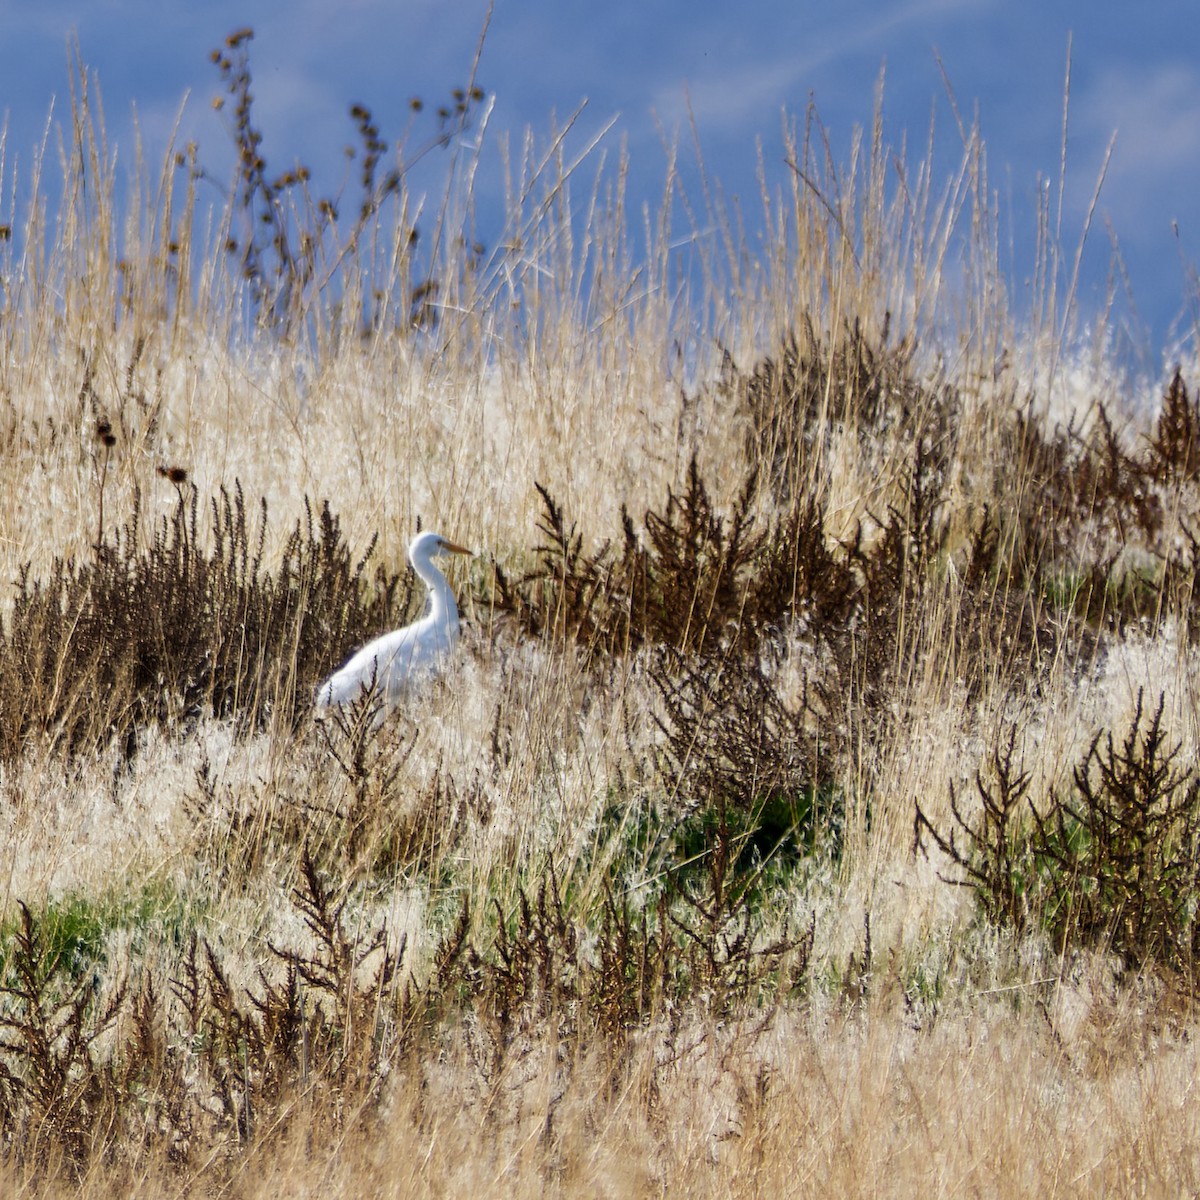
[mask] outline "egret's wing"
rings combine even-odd
[[[387,692],[388,677],[394,657],[402,650],[404,637],[409,630],[405,629],[378,638],[363,647],[321,685],[318,695],[318,705],[329,706],[348,704],[358,700],[365,689],[369,689],[374,685]]]
[[[318,706],[325,707],[352,703],[374,684],[389,703],[398,700],[413,677],[431,672],[449,648],[449,640],[444,631],[427,618],[412,625],[376,639],[354,654],[347,663],[324,682],[318,692]]]

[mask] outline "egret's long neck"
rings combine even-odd
[[[425,584],[430,596],[430,613],[436,626],[443,628],[452,634],[457,633],[459,627],[457,605],[450,585],[439,569],[430,562],[423,561],[413,563],[415,571]]]

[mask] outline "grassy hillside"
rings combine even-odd
[[[1071,299],[1071,253],[1044,232],[1029,316],[1010,314],[983,145],[966,133],[960,172],[942,181],[868,130],[845,163],[832,160],[813,113],[795,126],[791,192],[761,198],[769,238],[746,246],[712,183],[705,212],[688,208],[671,175],[661,212],[626,214],[622,166],[536,138],[510,152],[507,232],[493,248],[474,245],[470,164],[454,164],[442,210],[417,214],[403,178],[367,165],[380,134],[360,112],[362,195],[328,203],[301,172],[268,179],[251,110],[246,39],[232,38],[220,56],[241,163],[225,208],[210,215],[196,149],[178,146],[121,201],[84,76],[65,143],[62,202],[37,199],[0,242],[0,791],[0,939],[0,1180],[11,1195],[544,1194],[996,1194],[1196,1191],[1195,1055],[1200,839],[1196,666],[1200,404],[1190,363],[1146,397],[1125,391],[1098,334],[1082,339]],[[419,524],[478,551],[453,577],[466,628],[451,670],[376,729],[368,706],[316,723],[314,686],[357,645],[419,611],[403,548]],[[484,120],[484,100],[468,87],[445,122]]]

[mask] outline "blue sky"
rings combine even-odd
[[[1109,220],[1120,243],[1137,311],[1132,335],[1169,356],[1172,321],[1190,331],[1196,290],[1190,276],[1200,257],[1200,10],[1194,0],[1147,0],[1143,3],[987,0],[848,0],[840,4],[746,0],[738,5],[677,0],[496,0],[478,79],[495,101],[488,139],[529,126],[540,133],[587,101],[576,143],[617,118],[607,144],[630,147],[634,201],[660,196],[664,165],[661,131],[686,131],[688,106],[695,115],[707,170],[753,214],[757,201],[755,140],[761,138],[772,184],[788,182],[779,131],[781,109],[801,117],[811,97],[840,157],[849,145],[853,126],[869,122],[882,68],[888,137],[923,149],[932,114],[947,172],[957,162],[959,146],[936,55],[940,55],[963,113],[978,111],[993,184],[1011,204],[1016,289],[1031,268],[1033,216],[1038,177],[1058,179],[1064,70],[1071,45],[1072,75],[1065,234],[1070,247],[1078,236],[1108,141],[1117,139],[1084,266],[1083,307],[1099,305],[1110,264]],[[8,159],[28,162],[53,100],[66,113],[68,35],[77,32],[85,62],[99,75],[110,141],[129,156],[133,103],[152,153],[165,142],[185,94],[184,129],[208,164],[227,162],[227,138],[208,101],[221,90],[208,54],[233,28],[252,25],[256,105],[270,165],[281,170],[300,158],[331,191],[344,170],[341,147],[354,140],[346,108],[355,100],[370,106],[385,137],[400,135],[413,94],[435,104],[466,77],[487,7],[485,0],[294,0],[288,4],[127,0],[7,2],[0,34],[0,108],[8,117]],[[482,193],[500,193],[495,157],[483,160]]]

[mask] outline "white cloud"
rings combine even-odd
[[[1110,170],[1101,195],[1101,204],[1113,217],[1122,240],[1136,238],[1145,215],[1153,213],[1160,225],[1165,222],[1164,199],[1174,208],[1174,216],[1183,217],[1194,211],[1194,195],[1200,183],[1200,71],[1181,62],[1137,69],[1128,66],[1112,67],[1101,74],[1080,100],[1076,127],[1086,141],[1104,145],[1115,132],[1116,138]]]
[[[1123,172],[1139,171],[1148,174],[1192,164],[1200,152],[1200,71],[1181,63],[1134,71],[1125,67],[1108,69],[1090,89],[1084,100],[1085,110],[1080,116],[1090,131],[1103,137],[1117,131],[1117,162]]]
[[[854,53],[876,49],[882,67],[888,38],[901,30],[926,21],[944,21],[950,17],[976,16],[991,6],[993,0],[911,0],[878,17],[876,6],[866,6],[873,19],[849,6],[837,9],[836,24],[810,30],[792,44],[785,36],[770,59],[763,60],[763,39],[755,39],[751,59],[731,62],[727,56],[713,56],[714,67],[686,80],[662,81],[654,91],[653,107],[668,128],[686,121],[689,107],[702,128],[717,132],[738,130],[749,121],[761,128],[761,116],[807,95],[808,82],[817,71]],[[937,30],[930,28],[929,59],[931,70]],[[866,99],[863,116],[869,114],[870,99]]]

